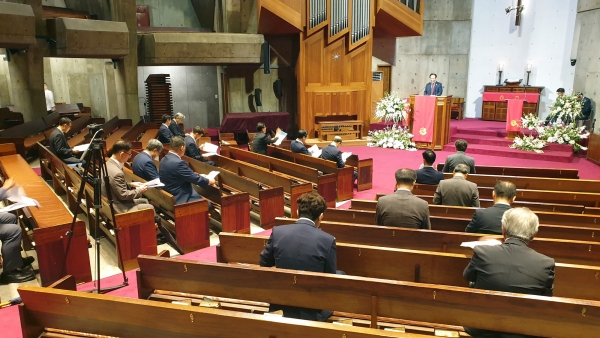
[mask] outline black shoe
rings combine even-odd
[[[35,258],[31,256],[29,256],[24,258],[23,259],[23,263],[22,267],[26,267],[31,265],[35,260]]]
[[[156,238],[157,242],[157,245],[161,245],[167,243],[167,241],[165,237],[161,234],[157,234]]]
[[[8,273],[3,272],[0,276],[0,282],[4,284],[15,283],[20,283],[30,281],[35,279],[36,277],[35,273],[30,269],[18,269]]]

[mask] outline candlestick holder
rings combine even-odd
[[[528,70],[527,73],[527,80],[525,86],[530,86],[529,83],[530,76],[531,70]]]
[[[501,82],[502,76],[502,72],[504,71],[500,70],[497,72],[499,73],[498,78],[498,84],[496,85],[500,86],[502,84]]]

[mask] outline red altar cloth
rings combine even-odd
[[[521,116],[522,118],[524,100],[520,99],[508,99],[507,115],[506,122],[506,131],[515,131],[519,132],[521,129]]]
[[[538,93],[509,92],[483,92],[483,101],[487,101],[504,102],[509,99],[518,99],[526,101],[530,103],[538,103],[540,94]]]
[[[226,132],[237,133],[245,133],[247,129],[250,132],[256,132],[257,123],[264,122],[268,130],[274,130],[278,127],[285,131],[290,127],[290,115],[286,112],[258,112],[256,113],[232,113],[226,114],[222,122],[220,129],[222,133]]]
[[[437,98],[436,96],[424,95],[417,95],[415,97],[413,127],[413,142],[433,142],[433,127],[435,110]]]

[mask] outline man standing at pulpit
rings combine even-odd
[[[430,76],[430,83],[428,83],[425,87],[424,95],[430,95],[441,96],[443,92],[443,88],[442,83],[438,82],[437,81],[437,76],[435,73],[431,73]]]

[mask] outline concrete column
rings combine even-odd
[[[137,70],[138,64],[137,39],[136,0],[114,0],[111,10],[113,21],[126,22],[129,32],[129,55],[117,62],[117,67],[115,71],[115,77],[117,92],[118,114],[119,118],[131,118],[135,123],[139,120],[138,89],[138,83]],[[113,112],[109,110],[110,114]]]
[[[12,86],[14,104],[16,110],[22,113],[25,121],[29,121],[35,119],[43,117],[46,113],[45,98],[43,87],[44,79],[43,58],[47,50],[47,43],[43,40],[37,39],[36,44],[31,46],[26,50],[22,50],[18,53],[10,55],[10,62],[8,62],[8,68]],[[42,0],[15,0],[7,2],[26,4],[31,6],[36,18],[36,35],[45,35],[46,31],[42,19]]]

